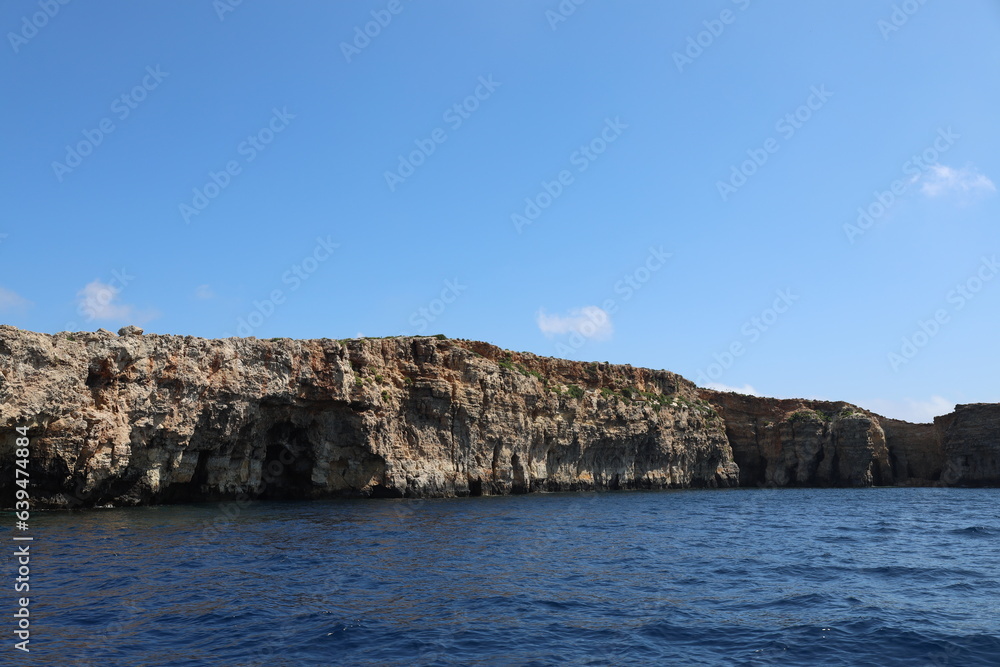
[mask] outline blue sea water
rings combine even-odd
[[[12,664],[122,666],[175,665],[950,665],[1000,665],[1000,489],[884,488],[681,491],[538,495],[437,500],[385,500],[199,505],[33,514],[32,650],[28,657],[13,649],[11,617],[0,661]]]

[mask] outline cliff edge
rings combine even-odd
[[[738,476],[722,421],[692,383],[673,373],[606,364],[587,364],[509,352],[488,344],[423,337],[349,340],[217,339],[141,334],[140,330],[46,335],[0,325],[0,460],[8,470],[14,466],[16,426],[29,426],[32,494],[36,506],[62,507],[180,502],[234,498],[313,498],[339,496],[454,496],[604,488],[676,488],[736,485]],[[8,507],[13,497],[13,474],[0,479],[0,492]]]
[[[31,496],[36,507],[82,507],[250,498],[315,498],[345,496],[431,497],[596,489],[719,487],[742,485],[860,486],[896,484],[1000,485],[1000,405],[960,405],[953,414],[924,425],[889,420],[846,403],[761,398],[703,390],[674,373],[603,363],[584,363],[506,351],[486,343],[430,337],[330,340],[232,338],[220,340],[149,334],[130,326],[118,332],[39,334],[0,324],[0,462],[8,471],[15,466],[16,427],[29,427]],[[14,476],[0,478],[3,507],[13,506]]]

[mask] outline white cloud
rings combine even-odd
[[[899,419],[915,423],[927,423],[932,422],[934,417],[950,413],[955,409],[955,403],[940,396],[933,396],[927,400],[905,399],[899,400],[877,399],[867,401],[862,405],[878,414],[895,419]]]
[[[14,292],[1,287],[0,288],[0,311],[4,311],[28,305],[30,303]]]
[[[989,178],[972,167],[966,167],[958,169],[944,165],[934,165],[922,178],[921,192],[928,197],[939,197],[951,194],[970,195],[991,193],[996,191],[995,185]]]
[[[99,319],[104,320],[127,320],[134,317],[134,307],[119,303],[120,289],[109,284],[104,283],[99,280],[94,280],[77,293],[78,299],[77,312],[89,320]]]
[[[544,310],[539,310],[536,319],[539,328],[547,337],[574,332],[586,338],[601,341],[610,339],[613,334],[613,327],[610,317],[607,312],[596,306],[586,306],[581,308],[573,309],[565,316],[545,314]]]
[[[208,284],[204,284],[196,287],[195,294],[196,298],[206,300],[214,298],[215,295],[211,288]]]
[[[754,396],[760,396],[760,395],[755,388],[748,384],[741,387],[736,387],[714,382],[709,382],[704,388],[722,392],[732,392]]]

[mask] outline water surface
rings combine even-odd
[[[32,570],[33,649],[28,661],[10,647],[2,651],[11,664],[123,666],[182,665],[552,665],[556,664],[805,665],[1000,665],[1000,490],[926,489],[738,490],[539,495],[414,501],[385,500],[180,506],[35,514]]]

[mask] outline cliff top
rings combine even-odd
[[[354,359],[363,361],[370,354],[393,356],[417,342],[430,343],[441,350],[466,351],[509,370],[544,381],[549,381],[620,393],[637,401],[656,400],[658,396],[677,394],[746,409],[753,405],[755,412],[779,422],[798,412],[810,412],[827,421],[834,416],[858,414],[906,425],[912,422],[889,418],[848,402],[793,398],[769,398],[697,387],[693,382],[673,372],[598,361],[576,361],[504,349],[487,342],[446,337],[442,334],[430,335],[311,339],[236,337],[209,339],[188,335],[147,333],[135,326],[122,327],[117,334],[107,330],[67,332],[48,334],[23,330],[3,323],[0,327],[0,340],[15,338],[48,348],[76,343],[86,346],[134,342],[171,347],[179,346],[204,348],[224,344],[235,349],[269,347],[280,355],[282,347],[291,355],[292,348],[304,346],[343,347]],[[956,411],[994,405],[987,403],[956,405]],[[0,354],[11,354],[10,343],[0,342]]]

